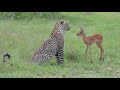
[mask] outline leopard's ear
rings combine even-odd
[[[64,22],[64,20],[61,20],[60,23],[63,24]]]

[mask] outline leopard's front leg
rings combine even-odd
[[[58,53],[55,55],[57,60],[58,64],[63,64],[64,62],[64,51],[62,47],[61,49],[59,49]]]

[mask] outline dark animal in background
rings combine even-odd
[[[6,60],[5,61],[6,55],[10,61],[11,55],[9,53],[5,52],[3,55],[3,61],[5,64]]]

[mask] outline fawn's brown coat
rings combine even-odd
[[[100,57],[100,61],[102,58],[104,61],[103,55],[104,57],[104,50],[102,46],[102,40],[103,38],[101,34],[95,34],[91,36],[89,36],[87,37],[85,33],[83,28],[80,27],[80,32],[76,34],[78,35],[76,36],[82,36],[82,38],[85,44],[87,45],[84,57],[85,61],[86,59],[86,55],[89,47],[90,49],[90,53],[91,63],[92,61],[92,55],[91,46],[93,43],[97,43],[95,44],[99,47],[97,48],[100,48],[101,53]]]

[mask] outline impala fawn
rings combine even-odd
[[[100,57],[100,61],[102,59],[104,62],[104,57],[103,59],[104,54],[104,50],[102,46],[102,37],[103,39],[102,35],[98,34],[93,34],[95,35],[89,36],[87,37],[85,33],[83,28],[80,27],[80,32],[76,34],[78,35],[76,36],[82,36],[82,38],[85,44],[87,45],[84,57],[85,61],[86,59],[86,55],[89,47],[90,49],[90,53],[91,63],[92,61],[92,55],[91,46],[93,43],[97,43],[96,44],[98,47],[98,49],[99,47],[101,52]]]

